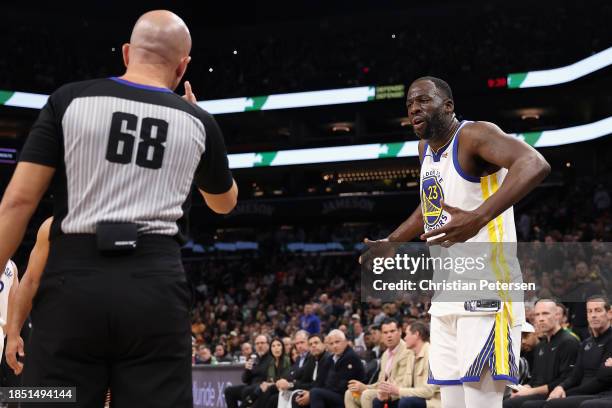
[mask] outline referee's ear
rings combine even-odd
[[[175,89],[181,81],[183,77],[186,72],[187,68],[188,65],[191,60],[191,56],[184,56],[186,57],[182,57],[177,67],[175,72],[177,79],[175,82]]]
[[[128,68],[129,62],[129,54],[130,44],[128,43],[126,43],[122,45],[122,52],[123,60],[125,68]]]

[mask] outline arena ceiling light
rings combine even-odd
[[[326,90],[291,93],[262,96],[199,101],[198,105],[212,114],[222,114],[269,110],[312,107],[340,104],[359,103],[377,100],[404,98],[405,94],[405,85],[390,85],[388,86],[371,86]],[[41,109],[48,99],[48,95],[0,90],[0,105],[36,109]]]
[[[413,141],[391,143],[355,145],[263,152],[232,154],[228,155],[231,169],[235,169],[274,166],[299,165],[349,161],[354,161],[418,156],[418,141]],[[610,135],[612,131],[612,116],[605,119],[588,124],[561,129],[538,132],[521,133],[512,135],[537,148],[557,146],[587,141]]]
[[[551,86],[569,82],[577,79],[608,66],[612,65],[612,47],[607,49],[570,65],[558,68],[545,70],[516,73],[512,73],[507,76],[507,88],[525,88]]]

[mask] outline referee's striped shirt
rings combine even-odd
[[[116,77],[67,84],[53,93],[34,124],[18,160],[54,167],[56,171],[54,177],[55,207],[51,235],[83,233],[94,233],[98,222],[133,222],[139,224],[139,234],[177,235],[179,231],[178,221],[184,214],[184,206],[193,182],[203,191],[215,194],[227,192],[233,184],[222,134],[214,118],[199,107],[186,101],[169,89],[140,85]]]

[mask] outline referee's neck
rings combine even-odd
[[[154,68],[139,67],[138,69],[134,68],[128,69],[126,73],[118,78],[141,85],[153,86],[154,87],[171,89],[172,80],[170,80],[166,75],[154,71],[159,71]]]

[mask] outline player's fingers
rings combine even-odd
[[[458,208],[448,205],[443,199],[440,202],[440,204],[443,210],[447,211],[448,213],[452,214],[457,212]]]
[[[189,80],[184,82],[185,94],[189,96],[190,95],[193,93],[192,90]]]
[[[427,240],[426,244],[427,246],[442,245],[444,242],[448,240],[448,239],[446,236],[446,234],[443,235],[429,240]]]
[[[445,248],[448,248],[452,246],[455,243],[449,240],[445,240],[447,241],[442,242],[440,245]]]
[[[15,375],[20,375],[23,370],[23,363],[19,362],[17,363],[17,367],[14,371]]]
[[[11,350],[7,348],[6,353],[6,359],[7,363],[11,369],[16,370],[17,368],[17,360],[15,356],[15,353],[11,352]]]
[[[453,227],[452,221],[447,224],[439,228],[430,231],[425,233],[420,236],[421,240],[425,240],[432,237],[442,234],[447,234]]]

